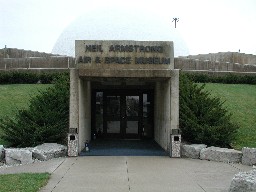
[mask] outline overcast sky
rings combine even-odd
[[[0,0],[0,48],[8,47],[47,52],[51,52],[54,45],[64,29],[74,20],[88,11],[92,11],[99,7],[109,9],[127,9],[132,12],[133,6],[138,9],[149,10],[147,14],[156,14],[170,19],[170,28],[174,28],[173,18],[178,17],[177,29],[181,34],[189,49],[190,54],[195,54],[226,51],[235,51],[242,50],[240,52],[256,54],[256,0],[155,0],[130,0],[126,1],[118,0],[21,0]]]

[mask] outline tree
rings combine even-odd
[[[235,134],[238,128],[236,124],[232,123],[230,118],[231,116],[223,105],[224,102],[221,101],[220,98],[211,96],[209,92],[204,90],[204,85],[200,86],[192,82],[185,74],[181,74],[180,77],[180,127],[184,140],[193,143],[203,143],[209,145],[224,147],[229,147],[233,140],[234,140]]]
[[[23,147],[34,146],[46,142],[50,142],[65,143],[68,129],[69,115],[69,78],[67,74],[58,77],[53,87],[48,88],[46,91],[40,92],[40,94],[35,97],[31,99],[28,109],[24,109],[18,110],[15,117],[6,117],[0,120],[0,127],[4,132],[2,138],[10,144],[10,146],[17,147]]]

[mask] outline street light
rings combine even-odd
[[[175,24],[175,28],[176,28],[176,24],[179,20],[179,18],[173,18],[173,19],[172,23],[174,20]]]

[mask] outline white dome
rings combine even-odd
[[[180,56],[189,55],[188,49],[184,41],[178,31],[173,27],[172,18],[161,17],[160,15],[151,11],[135,9],[131,9],[123,7],[113,9],[109,8],[98,8],[92,9],[71,23],[62,33],[55,44],[52,53],[57,54],[71,56],[75,56],[75,40],[127,40],[150,41],[174,41],[174,56]]]

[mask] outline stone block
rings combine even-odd
[[[68,156],[75,157],[73,156],[78,156],[78,134],[68,134]]]
[[[33,163],[32,154],[32,152],[30,150],[26,149],[16,149],[13,148],[9,149],[5,149],[5,160],[7,165],[11,165],[24,164]]]
[[[242,160],[242,164],[252,166],[252,165],[256,165],[256,148],[250,148],[244,147],[242,150],[242,155],[243,153]]]
[[[66,146],[55,143],[44,143],[44,144],[36,146],[33,150],[33,158],[44,161],[47,160],[54,158],[62,157],[66,156],[67,152],[67,148]]]
[[[175,157],[179,158],[181,155],[180,156],[181,148],[181,135],[171,135],[171,157]]]
[[[214,147],[208,147],[210,148],[205,148],[201,150],[200,155],[200,159],[204,160],[208,160],[220,162],[238,163],[241,162],[242,154],[242,152],[237,150],[224,148]]]
[[[4,146],[2,145],[0,145],[0,163],[4,158]]]
[[[256,190],[256,170],[251,170],[253,171],[245,172],[241,172],[237,174],[236,174],[231,183],[229,190],[229,192],[255,192]]]
[[[199,159],[200,155],[200,151],[208,146],[204,144],[199,144],[185,145],[185,144],[181,146],[181,151],[182,157],[197,159]]]

